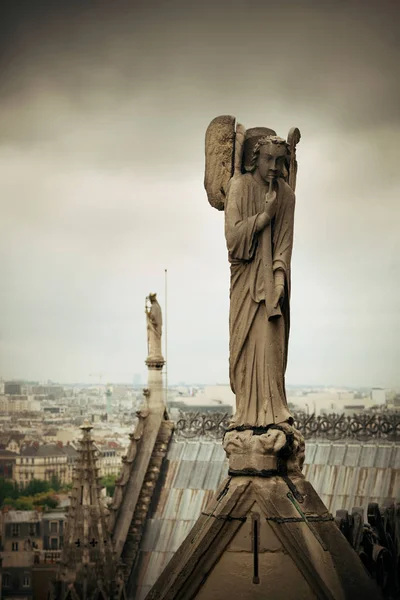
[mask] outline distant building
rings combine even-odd
[[[35,400],[33,396],[13,394],[6,394],[0,396],[0,412],[6,413],[8,414],[24,412],[41,412],[41,405],[40,401]]]
[[[8,450],[0,449],[0,477],[6,479],[13,479],[15,466],[18,455],[17,453]]]
[[[53,399],[57,399],[61,398],[65,396],[65,392],[63,386],[51,385],[37,385],[37,386],[31,386],[32,394],[41,396],[45,396],[49,397]]]
[[[3,511],[0,515],[1,557],[2,561],[0,598],[4,600],[14,599],[25,600],[32,600],[43,591],[40,585],[35,585],[34,572],[37,564],[54,571],[59,561],[64,541],[64,526],[66,519],[66,509],[55,509],[43,512],[29,511]]]
[[[206,386],[203,391],[194,395],[191,390],[187,396],[183,393],[179,393],[175,398],[168,401],[169,408],[179,409],[183,411],[187,411],[196,412],[205,410],[215,412],[222,412],[232,414],[235,404],[235,397],[229,385],[215,385],[211,386]],[[178,388],[183,392],[184,388]]]
[[[334,413],[350,415],[369,410],[375,405],[380,404],[380,402],[376,401],[373,396],[364,395],[362,396],[352,391],[338,390],[328,390],[324,391],[311,391],[299,394],[288,394],[288,402],[297,410],[310,414],[321,415]]]
[[[42,513],[43,550],[44,554],[49,553],[60,552],[63,546],[64,538],[64,526],[66,518],[66,511],[61,509],[57,511],[55,510]],[[58,555],[53,555],[52,558],[55,559]]]
[[[46,481],[50,481],[53,477],[57,477],[61,484],[71,483],[71,474],[68,462],[68,456],[60,446],[51,444],[41,445],[35,443],[24,447],[21,451],[20,455],[16,460],[14,479],[18,484],[24,486],[34,479]]]
[[[381,388],[373,388],[371,392],[371,395],[372,401],[374,405],[385,405],[386,403],[386,390]]]
[[[15,432],[11,432],[0,435],[0,449],[3,449],[19,454],[21,446],[24,441],[26,437],[24,433]]]
[[[2,556],[2,584],[1,597],[5,600],[11,598],[28,599],[32,598],[32,591],[31,570],[34,560],[34,552],[42,548],[41,516],[37,511],[7,511],[0,514],[1,522]]]
[[[62,447],[62,450],[67,457],[67,468],[65,482],[69,483],[73,481],[74,470],[76,462],[78,458],[78,452],[76,448],[73,444],[68,443]]]
[[[4,385],[4,394],[9,395],[21,395],[22,393],[22,384],[18,382],[12,382],[5,382]]]
[[[94,446],[98,452],[97,465],[99,468],[99,476],[102,477],[112,475],[119,475],[121,469],[122,463],[121,459],[124,452],[124,449],[118,444],[114,442],[107,442],[103,443],[99,442],[95,442]]]

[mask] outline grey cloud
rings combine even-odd
[[[204,134],[209,121],[218,114],[233,114],[248,127],[265,123],[284,135],[293,124],[301,127],[303,138],[298,149],[299,165],[295,245],[293,257],[293,309],[288,383],[394,384],[399,381],[393,357],[399,356],[398,327],[398,203],[397,144],[399,125],[397,69],[399,48],[394,41],[395,13],[386,1],[358,12],[359,3],[289,3],[272,8],[255,1],[246,5],[235,1],[224,7],[203,6],[189,11],[172,2],[168,10],[151,2],[139,9],[133,2],[116,11],[114,3],[67,3],[53,3],[53,7],[14,15],[14,29],[3,41],[0,123],[0,192],[3,226],[0,242],[0,266],[4,284],[0,294],[0,361],[4,375],[87,381],[89,373],[103,371],[106,377],[129,380],[128,373],[144,372],[145,334],[143,304],[146,293],[157,290],[163,304],[164,268],[169,272],[169,380],[228,381],[229,272],[223,230],[223,215],[208,206],[203,188]]]

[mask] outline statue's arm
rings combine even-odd
[[[278,209],[275,220],[273,240],[273,267],[275,282],[279,284],[283,284],[285,279],[285,275],[290,268],[291,257],[292,253],[294,228],[295,196],[292,190],[287,187],[285,196]]]
[[[270,218],[266,212],[258,213],[249,217],[243,213],[246,205],[246,190],[240,177],[236,180],[232,180],[229,187],[225,207],[225,234],[228,250],[233,259],[237,260],[250,261],[253,257],[259,232],[263,230],[270,222]]]

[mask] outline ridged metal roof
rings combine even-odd
[[[190,531],[202,511],[218,486],[227,477],[228,465],[221,441],[184,441],[172,440],[166,459],[166,473],[162,488],[150,516],[147,520],[145,532],[142,539],[136,579],[137,585],[135,600],[143,600],[171,558]],[[306,441],[306,457],[303,472],[333,515],[339,509],[350,509],[354,506],[367,507],[371,501],[383,504],[387,501],[400,501],[400,445],[382,442],[364,444],[353,442]]]

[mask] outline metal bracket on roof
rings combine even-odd
[[[310,530],[313,534],[316,539],[320,544],[322,547],[324,551],[328,551],[328,549],[323,541],[317,532],[301,509],[296,500],[291,492],[288,492],[287,496],[294,506],[299,514],[300,514],[302,518],[300,521],[305,522]]]

